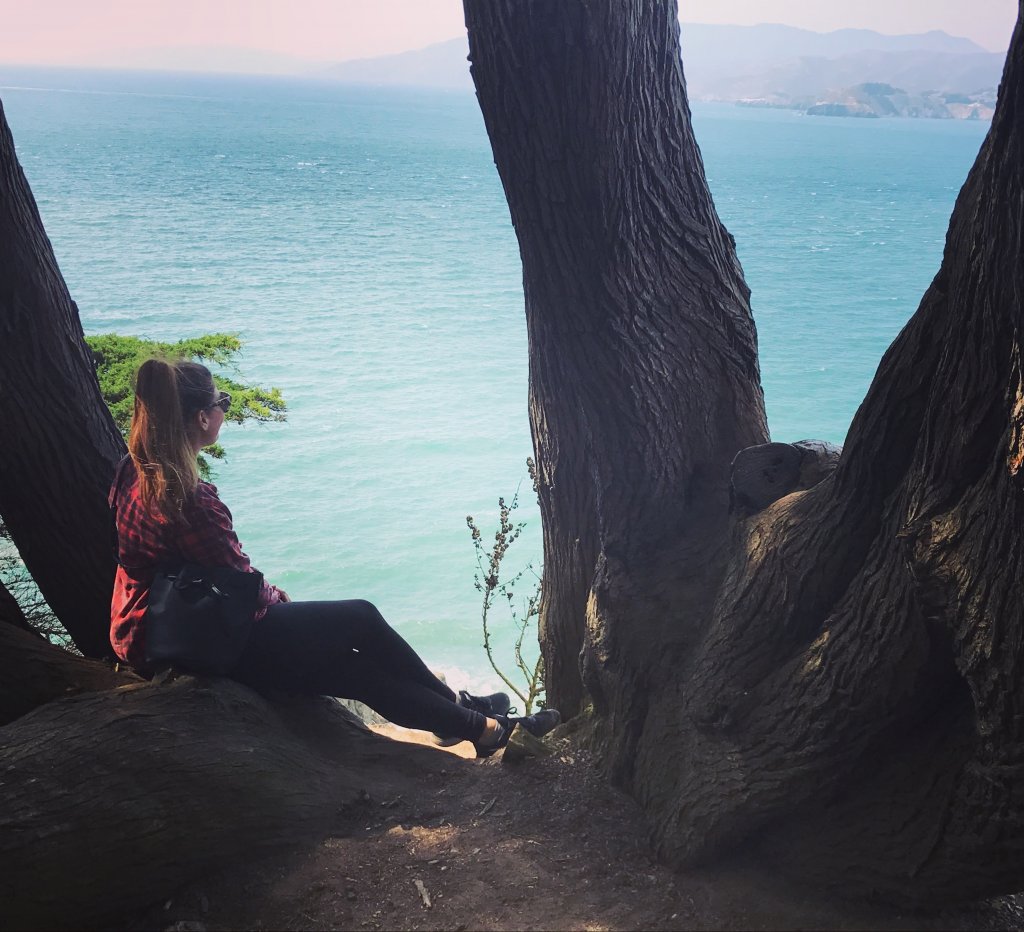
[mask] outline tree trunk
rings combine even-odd
[[[9,625],[0,625],[0,726],[6,725],[50,701],[83,692],[94,692],[145,682],[135,674],[116,670],[102,662],[81,657],[52,645],[32,630],[25,631]]]
[[[1024,325],[1024,32],[1017,22],[993,126],[954,209],[943,265],[914,318],[889,350],[850,431],[837,471],[810,489],[787,495],[749,519],[727,512],[728,463],[739,449],[766,441],[751,320],[731,240],[714,215],[691,130],[678,52],[675,4],[651,0],[465,0],[474,79],[521,247],[530,337],[531,404],[545,534],[544,652],[554,675],[553,698],[570,706],[589,698],[570,682],[581,629],[586,689],[598,714],[598,734],[609,771],[645,805],[660,852],[683,865],[754,849],[798,874],[853,892],[918,903],[959,901],[1024,888],[1024,602],[1020,588],[1024,572],[1024,383],[1021,342]]]
[[[544,536],[545,577],[541,610],[541,634],[549,701],[573,715],[584,698],[577,656],[587,641],[589,697],[603,710],[616,703],[622,679],[604,675],[607,663],[644,664],[624,659],[644,650],[633,635],[608,627],[585,627],[588,600],[596,595],[595,578],[627,578],[620,568],[658,563],[667,548],[691,549],[694,557],[678,564],[683,588],[711,592],[700,553],[715,553],[728,522],[728,465],[738,450],[767,441],[754,326],[734,243],[715,213],[690,125],[678,48],[675,5],[649,2],[550,3],[545,0],[465,0],[472,72],[522,254],[530,360],[530,408]],[[688,633],[658,609],[661,649]]]
[[[29,623],[17,601],[7,588],[0,581],[0,622],[8,624],[27,632],[36,633]]]
[[[683,715],[665,716],[665,727],[680,726],[689,761],[674,775],[677,796],[662,812],[673,824],[662,836],[664,851],[685,860],[698,859],[761,831],[765,849],[807,875],[919,901],[961,899],[1024,887],[1022,732],[1022,559],[1024,400],[1020,362],[1024,283],[1020,248],[1024,227],[1024,39],[1020,20],[1013,37],[994,123],[953,211],[942,267],[912,320],[887,353],[853,424],[835,478],[778,504],[751,522],[734,557],[708,634],[682,688]]]
[[[62,278],[27,181],[17,159],[11,134],[0,104],[0,437],[0,513],[26,566],[50,605],[83,654],[99,657],[109,654],[109,606],[114,572],[106,497],[113,470],[125,447],[101,397],[89,349],[85,343],[77,309]]]
[[[730,499],[733,510],[747,514],[755,514],[791,492],[811,488],[832,474],[837,468],[841,451],[838,447],[826,442],[805,440],[794,443],[770,443],[748,448],[739,452],[731,465]]]
[[[368,731],[335,701],[326,699],[265,700],[233,681],[184,678],[161,684],[132,684],[51,702],[0,730],[0,925],[6,928],[94,927],[152,903],[191,879],[289,843],[351,829],[352,818],[370,804],[369,789],[381,800],[401,793],[412,799],[442,779],[455,780],[464,762],[435,749],[394,742]]]

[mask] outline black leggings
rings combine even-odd
[[[388,720],[403,727],[432,731],[447,737],[476,741],[481,736],[486,720],[482,714],[458,705],[456,694],[433,674],[406,641],[388,625],[374,605],[362,600],[277,603],[271,606],[264,617],[255,623],[250,641],[230,677],[256,688],[274,688],[294,693],[326,695],[362,701]]]

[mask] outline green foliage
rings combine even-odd
[[[235,334],[211,334],[170,343],[114,334],[103,334],[85,338],[94,355],[101,392],[119,429],[127,437],[134,404],[134,374],[140,364],[148,358],[189,359],[213,366],[234,368],[234,358],[243,346],[241,340]],[[241,424],[250,420],[262,422],[286,420],[286,403],[278,389],[248,385],[215,371],[214,381],[218,389],[228,392],[233,396],[226,420]],[[205,449],[205,453],[214,459],[224,459],[225,451],[221,444],[217,443]],[[209,462],[201,455],[200,470],[204,477],[208,477],[210,470]]]
[[[543,658],[539,657],[532,666],[523,658],[522,649],[527,632],[532,629],[539,613],[542,578],[529,564],[507,580],[501,580],[502,566],[510,549],[522,532],[526,522],[515,522],[512,516],[518,506],[518,489],[509,503],[499,496],[499,525],[489,550],[485,549],[482,534],[472,515],[466,518],[476,553],[477,569],[474,579],[475,587],[483,595],[481,617],[485,651],[492,668],[504,683],[524,703],[526,716],[532,713],[535,703],[543,706],[544,685],[543,676]],[[494,620],[493,610],[496,601],[504,604],[515,632],[512,659],[517,672],[510,676],[499,667],[494,656],[491,627]],[[517,605],[516,587],[528,572],[532,573],[535,582],[530,593]],[[527,464],[536,489],[535,467],[532,459],[528,459]],[[518,685],[513,676],[520,680]]]

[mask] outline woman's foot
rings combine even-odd
[[[507,745],[515,724],[503,716],[486,719],[483,731],[480,736],[474,743],[477,758],[489,757]]]
[[[498,716],[507,716],[510,711],[510,699],[508,695],[502,692],[483,696],[474,696],[463,690],[458,693],[457,705],[479,712],[485,716],[491,718]],[[436,742],[439,746],[448,747],[461,743],[465,739],[456,737],[449,737],[435,732]]]
[[[547,708],[527,716],[510,718],[502,715],[487,719],[483,732],[474,744],[477,758],[488,757],[507,745],[513,731],[517,725],[521,727],[534,737],[540,738],[551,732],[562,720],[557,709]]]

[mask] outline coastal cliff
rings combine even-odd
[[[825,94],[818,98],[794,98],[780,94],[767,97],[739,99],[738,106],[777,108],[799,110],[813,116],[833,116],[863,118],[891,117],[978,120],[990,120],[995,108],[996,88],[990,88],[968,94],[953,92],[927,91],[912,93],[887,83],[866,82]]]

